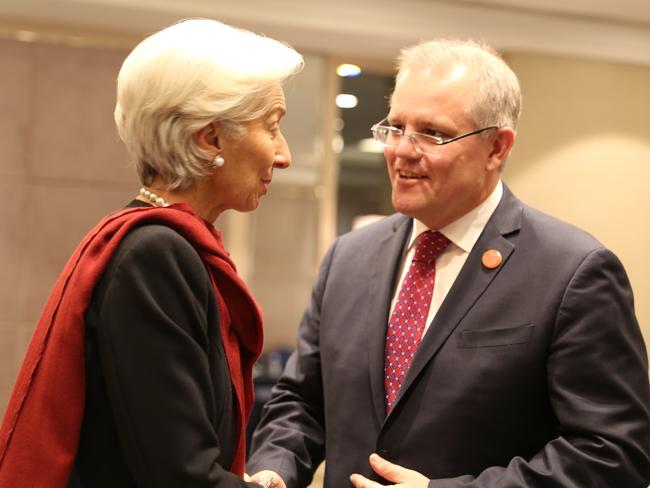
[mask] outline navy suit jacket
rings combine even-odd
[[[255,435],[248,470],[275,469],[291,488],[305,487],[322,459],[326,459],[325,488],[350,487],[349,476],[353,471],[378,480],[369,467],[368,456],[373,452],[430,478],[429,488],[458,487],[598,487],[645,488],[650,480],[650,393],[646,349],[634,314],[633,297],[626,274],[618,258],[587,233],[524,205],[505,187],[503,196],[423,338],[391,414],[385,415],[383,377],[385,336],[389,310],[405,243],[413,221],[404,215],[395,215],[338,238],[327,253],[299,329],[298,347],[275,389]],[[504,258],[499,268],[488,269],[480,262],[483,252],[496,248]]]

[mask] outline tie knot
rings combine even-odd
[[[435,261],[436,257],[446,248],[450,241],[441,233],[437,231],[426,231],[419,235],[416,240],[416,245],[415,254],[413,260],[416,261],[421,261],[430,263]]]

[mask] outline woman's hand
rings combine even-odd
[[[287,488],[283,480],[276,472],[269,470],[264,470],[256,473],[250,477],[247,475],[245,475],[245,481],[249,481],[260,485],[264,488]]]

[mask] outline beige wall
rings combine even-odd
[[[112,49],[74,48],[65,46],[0,39],[0,193],[4,196],[0,215],[0,411],[4,406],[32,331],[49,290],[67,258],[85,232],[105,213],[126,201],[134,191],[133,178],[125,152],[118,143],[112,120],[115,75],[125,51]]]
[[[0,39],[0,190],[5,197],[0,210],[0,409],[3,410],[24,351],[45,299],[61,267],[83,234],[103,215],[127,202],[139,187],[113,127],[114,79],[127,48],[81,47]],[[525,111],[517,146],[504,178],[520,197],[540,208],[586,228],[618,253],[630,275],[637,299],[637,311],[646,336],[650,341],[650,263],[644,256],[650,245],[650,198],[645,186],[650,177],[650,101],[646,91],[650,84],[650,68],[608,64],[517,53],[509,58],[521,78],[525,96]],[[313,57],[295,93],[288,92],[290,141],[297,164],[274,187],[262,207],[248,218],[228,217],[221,222],[226,240],[266,313],[268,346],[293,345],[298,318],[306,300],[321,248],[318,218],[324,205],[321,167],[327,156],[324,133],[328,117],[325,63]]]
[[[524,95],[524,111],[514,152],[504,174],[504,179],[516,194],[531,205],[586,229],[614,251],[622,261],[629,275],[635,295],[637,316],[646,339],[650,343],[650,215],[650,68],[528,54],[508,55],[509,62],[520,78]]]

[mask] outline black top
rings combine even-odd
[[[79,448],[69,488],[166,487],[238,487],[247,485],[237,476],[225,471],[231,462],[236,441],[235,400],[227,362],[220,335],[218,308],[210,277],[204,263],[189,242],[171,228],[160,225],[145,225],[132,231],[123,239],[96,287],[85,316],[86,401]],[[128,207],[147,206],[144,202],[134,201]]]

